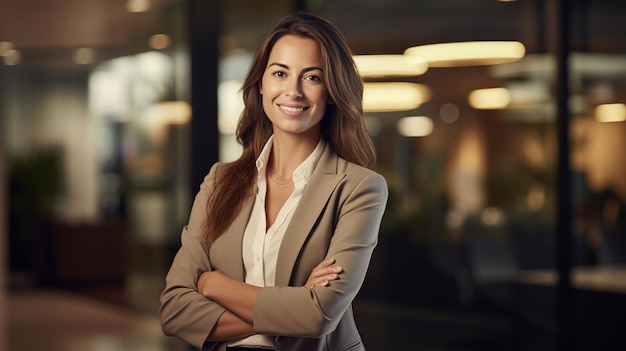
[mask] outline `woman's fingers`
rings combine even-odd
[[[315,267],[313,271],[326,267],[328,267],[334,264],[335,263],[335,259],[333,258],[328,258],[330,259],[326,259],[321,262]]]
[[[327,286],[330,281],[338,279],[339,275],[342,271],[342,267],[334,265],[335,260],[331,258],[323,261],[314,268],[309,277],[305,286],[311,288],[318,286]]]

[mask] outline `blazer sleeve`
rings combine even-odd
[[[225,310],[222,306],[202,296],[197,290],[197,283],[200,275],[204,272],[212,269],[208,256],[200,239],[201,233],[206,217],[206,205],[209,193],[213,187],[217,165],[214,165],[204,180],[194,200],[188,224],[183,228],[181,236],[181,246],[174,259],[167,275],[165,287],[160,298],[160,316],[163,332],[167,335],[176,337],[200,349],[211,331]]]
[[[359,180],[352,180],[352,184],[340,184],[338,192],[348,193],[331,200],[339,202],[333,215],[336,220],[335,228],[320,228],[333,231],[326,257],[336,259],[336,264],[344,268],[338,280],[332,281],[328,286],[311,288],[301,287],[266,287],[260,290],[254,305],[254,332],[284,336],[316,338],[334,331],[360,289],[365,277],[372,254],[378,240],[378,234],[388,195],[387,185],[383,177],[371,171]]]

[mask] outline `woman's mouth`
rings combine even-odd
[[[291,113],[296,113],[304,111],[306,108],[307,107],[299,106],[301,107],[293,106],[279,105],[280,109],[286,112]]]

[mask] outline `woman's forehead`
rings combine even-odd
[[[276,41],[270,51],[267,64],[268,66],[276,63],[289,66],[322,67],[322,59],[320,47],[318,43],[314,39],[307,37],[288,34],[281,37]]]

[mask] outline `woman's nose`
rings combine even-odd
[[[285,92],[286,96],[287,96],[293,99],[299,99],[303,97],[302,88],[300,83],[301,83],[299,79],[289,79],[288,83],[287,84]]]

